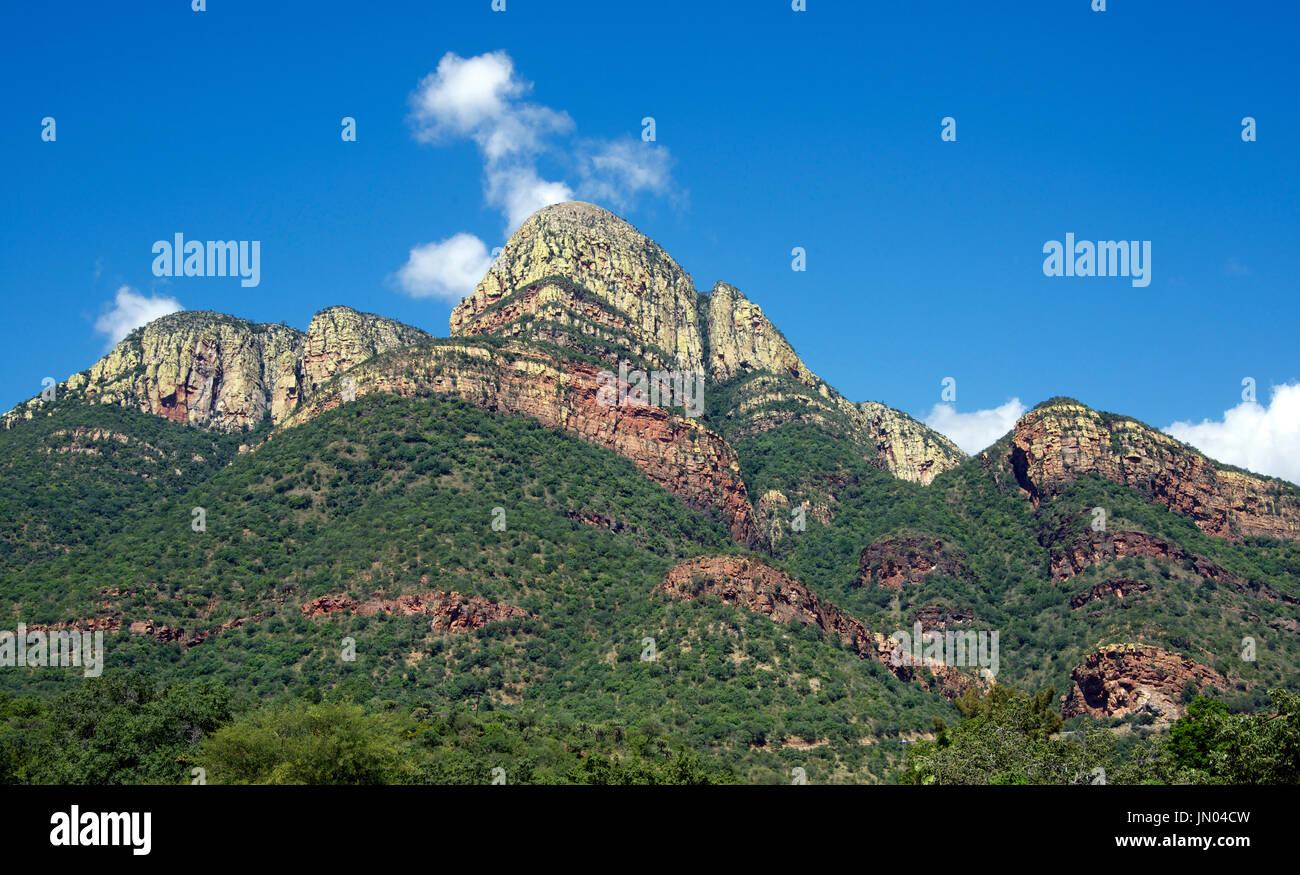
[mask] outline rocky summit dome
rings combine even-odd
[[[589,291],[627,318],[629,330],[645,343],[665,351],[680,368],[703,369],[703,345],[696,291],[691,278],[661,247],[618,216],[598,206],[582,202],[566,202],[542,208],[527,219],[512,236],[491,269],[469,297],[454,309],[449,323],[452,336],[480,333],[474,322],[485,310],[543,278],[562,277]]]

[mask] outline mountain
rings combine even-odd
[[[535,748],[609,752],[609,739],[639,738],[618,756],[640,758],[662,741],[742,781],[784,782],[797,764],[815,781],[893,780],[907,747],[996,683],[1057,692],[1054,708],[1073,726],[1170,724],[1200,691],[1245,711],[1264,707],[1269,688],[1294,688],[1300,645],[1300,489],[1224,465],[1144,424],[1059,397],[1031,409],[1000,442],[972,457],[907,415],[876,401],[851,402],[813,373],[759,307],[722,281],[704,293],[661,246],[598,206],[567,202],[537,211],[511,238],[476,290],[452,311],[449,338],[340,306],[320,311],[304,331],[201,311],[173,313],[134,331],[91,367],[4,415],[0,439],[0,598],[13,626],[104,631],[110,671],[134,670],[183,692],[206,678],[256,704],[346,698],[377,712],[398,708],[439,729],[430,745],[472,758],[489,755],[447,727],[510,725],[515,772],[560,781],[526,753]],[[58,714],[94,683],[68,671],[0,672],[0,691],[34,695]],[[988,662],[903,644],[920,627],[979,644]],[[663,404],[618,403],[639,370],[673,384]],[[0,707],[0,778],[6,725],[39,706]],[[175,756],[147,774],[174,781],[186,773]],[[57,774],[86,779],[78,760]],[[136,765],[115,779],[141,779]]]

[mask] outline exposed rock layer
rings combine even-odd
[[[704,556],[682,562],[671,569],[661,587],[672,599],[689,600],[706,595],[716,595],[725,603],[739,606],[769,616],[776,623],[815,626],[837,637],[862,658],[876,660],[901,679],[918,682],[927,689],[933,688],[951,698],[967,687],[978,683],[977,679],[954,668],[927,660],[924,666],[928,671],[920,672],[903,660],[897,665],[893,655],[901,648],[896,642],[880,633],[873,633],[861,622],[820,599],[799,582],[780,571],[754,559],[732,556]]]
[[[1150,645],[1134,644],[1114,644],[1088,655],[1083,663],[1072,671],[1072,688],[1063,698],[1062,715],[1067,719],[1083,714],[1095,717],[1121,717],[1140,712],[1151,712],[1159,722],[1170,722],[1182,715],[1184,708],[1180,701],[1184,687],[1189,680],[1199,689],[1210,687],[1226,688],[1227,682],[1222,674],[1191,659]]]
[[[362,616],[372,616],[378,614],[407,616],[426,615],[431,616],[431,628],[433,632],[463,633],[472,631],[490,623],[512,618],[528,616],[527,612],[515,606],[495,602],[479,597],[467,597],[455,591],[448,593],[433,591],[422,594],[403,595],[393,599],[376,598],[360,601],[346,595],[328,595],[317,597],[304,604],[301,609],[304,616],[316,617],[340,612]]]
[[[229,432],[254,427],[269,415],[274,424],[282,421],[327,378],[379,352],[428,339],[427,333],[388,319],[337,306],[317,312],[306,333],[280,325],[255,324],[220,314],[203,311],[184,311],[164,316],[131,333],[88,370],[74,375],[55,389],[59,397],[69,393],[99,403],[131,407],[178,422]],[[6,426],[16,417],[30,418],[41,405],[39,397],[16,408],[4,417]]]
[[[969,573],[961,557],[941,540],[922,536],[880,538],[861,551],[858,586],[867,585],[874,581],[880,587],[898,590],[904,586],[920,583],[928,575],[935,572],[952,577],[967,577]]]
[[[1227,538],[1239,535],[1300,539],[1300,489],[1280,481],[1220,467],[1198,452],[1167,435],[1133,420],[1102,414],[1076,402],[1060,401],[1041,406],[1023,416],[1014,427],[1009,463],[1023,491],[1036,502],[1057,495],[1078,478],[1090,472],[1134,489],[1148,499],[1189,517],[1207,534]]]
[[[376,392],[406,397],[452,394],[489,411],[530,417],[549,427],[561,429],[630,459],[648,478],[660,484],[689,505],[719,518],[739,543],[757,545],[757,532],[746,490],[733,449],[723,440],[697,421],[658,407],[606,405],[597,399],[601,387],[598,368],[590,363],[571,361],[520,343],[495,347],[464,341],[429,344],[372,359],[350,371],[357,399]],[[314,395],[285,424],[295,426],[343,403],[337,384]]]

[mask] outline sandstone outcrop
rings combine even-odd
[[[876,660],[901,680],[915,681],[950,698],[955,697],[965,688],[980,683],[977,677],[931,660],[924,661],[924,673],[902,659],[896,666],[893,656],[900,648],[896,642],[880,633],[873,633],[859,620],[824,602],[795,579],[764,563],[750,558],[731,556],[704,556],[682,562],[672,568],[660,587],[671,599],[690,600],[706,595],[717,595],[723,602],[769,616],[776,623],[815,626],[836,637],[851,648],[860,658]]]
[[[1062,699],[1062,715],[1066,720],[1084,713],[1098,718],[1121,717],[1142,712],[1152,713],[1157,722],[1170,722],[1182,715],[1184,707],[1180,702],[1185,685],[1190,681],[1200,690],[1227,687],[1227,681],[1222,674],[1191,659],[1151,645],[1135,644],[1114,644],[1103,648],[1087,656],[1084,662],[1072,671],[1072,687]]]
[[[1095,585],[1090,589],[1073,596],[1070,601],[1070,607],[1075,610],[1091,602],[1101,600],[1113,595],[1122,601],[1125,597],[1126,593],[1130,595],[1150,591],[1150,584],[1131,578],[1114,578]]]
[[[1300,489],[1280,481],[1225,468],[1171,437],[1134,420],[1103,414],[1068,399],[1045,403],[1024,415],[1014,427],[1008,461],[1022,490],[1035,502],[1054,497],[1084,474],[1092,473],[1132,488],[1147,498],[1191,518],[1205,533],[1218,537],[1259,536],[1300,540]]]
[[[346,613],[361,616],[373,616],[378,614],[406,616],[429,615],[432,631],[455,634],[469,632],[491,623],[516,617],[528,617],[527,612],[515,606],[495,602],[479,597],[467,597],[455,591],[448,593],[432,591],[424,594],[403,595],[392,599],[376,598],[360,601],[346,595],[326,595],[313,599],[302,606],[301,610],[304,616],[317,617],[335,613]]]
[[[379,356],[350,370],[357,399],[375,392],[405,397],[451,394],[488,411],[530,417],[549,427],[560,429],[628,458],[647,476],[692,506],[718,518],[738,542],[752,547],[758,543],[753,514],[734,451],[723,439],[697,421],[660,407],[607,405],[600,401],[599,369],[590,363],[570,360],[519,342],[493,346],[464,341],[443,341]],[[285,422],[286,427],[296,426],[344,402],[336,382],[319,391]]]
[[[1204,557],[1193,554],[1159,537],[1140,531],[1094,531],[1088,527],[1073,535],[1067,526],[1047,536],[1052,581],[1059,583],[1070,579],[1090,567],[1104,566],[1126,557],[1149,557],[1181,567],[1202,578],[1222,584],[1233,590],[1271,601],[1296,603],[1300,600],[1258,582],[1245,579],[1228,571]]]
[[[274,424],[284,420],[321,382],[343,369],[387,349],[411,345],[429,337],[424,332],[394,321],[339,306],[318,312],[306,333],[280,325],[256,324],[220,314],[203,311],[183,311],[164,316],[131,333],[88,370],[72,376],[55,390],[58,397],[69,395],[97,403],[131,407],[178,422],[228,432],[252,428],[268,416]],[[39,397],[15,408],[4,418],[6,427],[19,417],[30,418],[41,405]]]
[[[614,310],[626,315],[636,336],[671,355],[678,369],[703,371],[703,340],[695,291],[691,278],[663,249],[624,220],[592,203],[568,202],[542,208],[527,219],[513,235],[475,291],[452,311],[450,326],[452,336],[492,333],[491,319],[482,330],[476,326],[476,320],[498,302],[537,281],[554,276],[565,277],[607,302]]]
[[[708,302],[709,372],[711,377],[722,382],[756,371],[789,375],[828,398],[831,390],[808,369],[787,341],[756,305],[751,302],[734,287],[718,281],[710,294]]]
[[[857,586],[867,585],[874,581],[879,587],[898,590],[905,586],[920,583],[927,576],[935,572],[952,577],[969,577],[969,572],[959,552],[939,539],[921,536],[893,536],[875,540],[860,553],[860,571]]]

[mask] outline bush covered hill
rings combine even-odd
[[[79,668],[0,666],[0,781],[93,783],[188,781],[197,767],[213,782],[488,782],[499,768],[510,782],[646,783],[809,782],[1073,782],[1097,766],[1119,781],[1288,780],[1300,651],[1300,489],[1224,466],[1135,421],[1055,398],[1032,410],[999,442],[972,458],[910,416],[876,402],[851,403],[809,370],[761,310],[724,282],[702,295],[669,255],[622,220],[589,204],[541,209],[518,230],[474,293],[452,312],[450,339],[339,306],[319,312],[305,332],[204,313],[165,317],[135,331],[97,364],[0,419],[0,627],[104,632],[105,673],[87,678]],[[999,637],[996,679],[968,663],[899,667],[888,635],[926,631]],[[704,385],[704,409],[612,405],[600,394],[611,374],[641,368]]]

